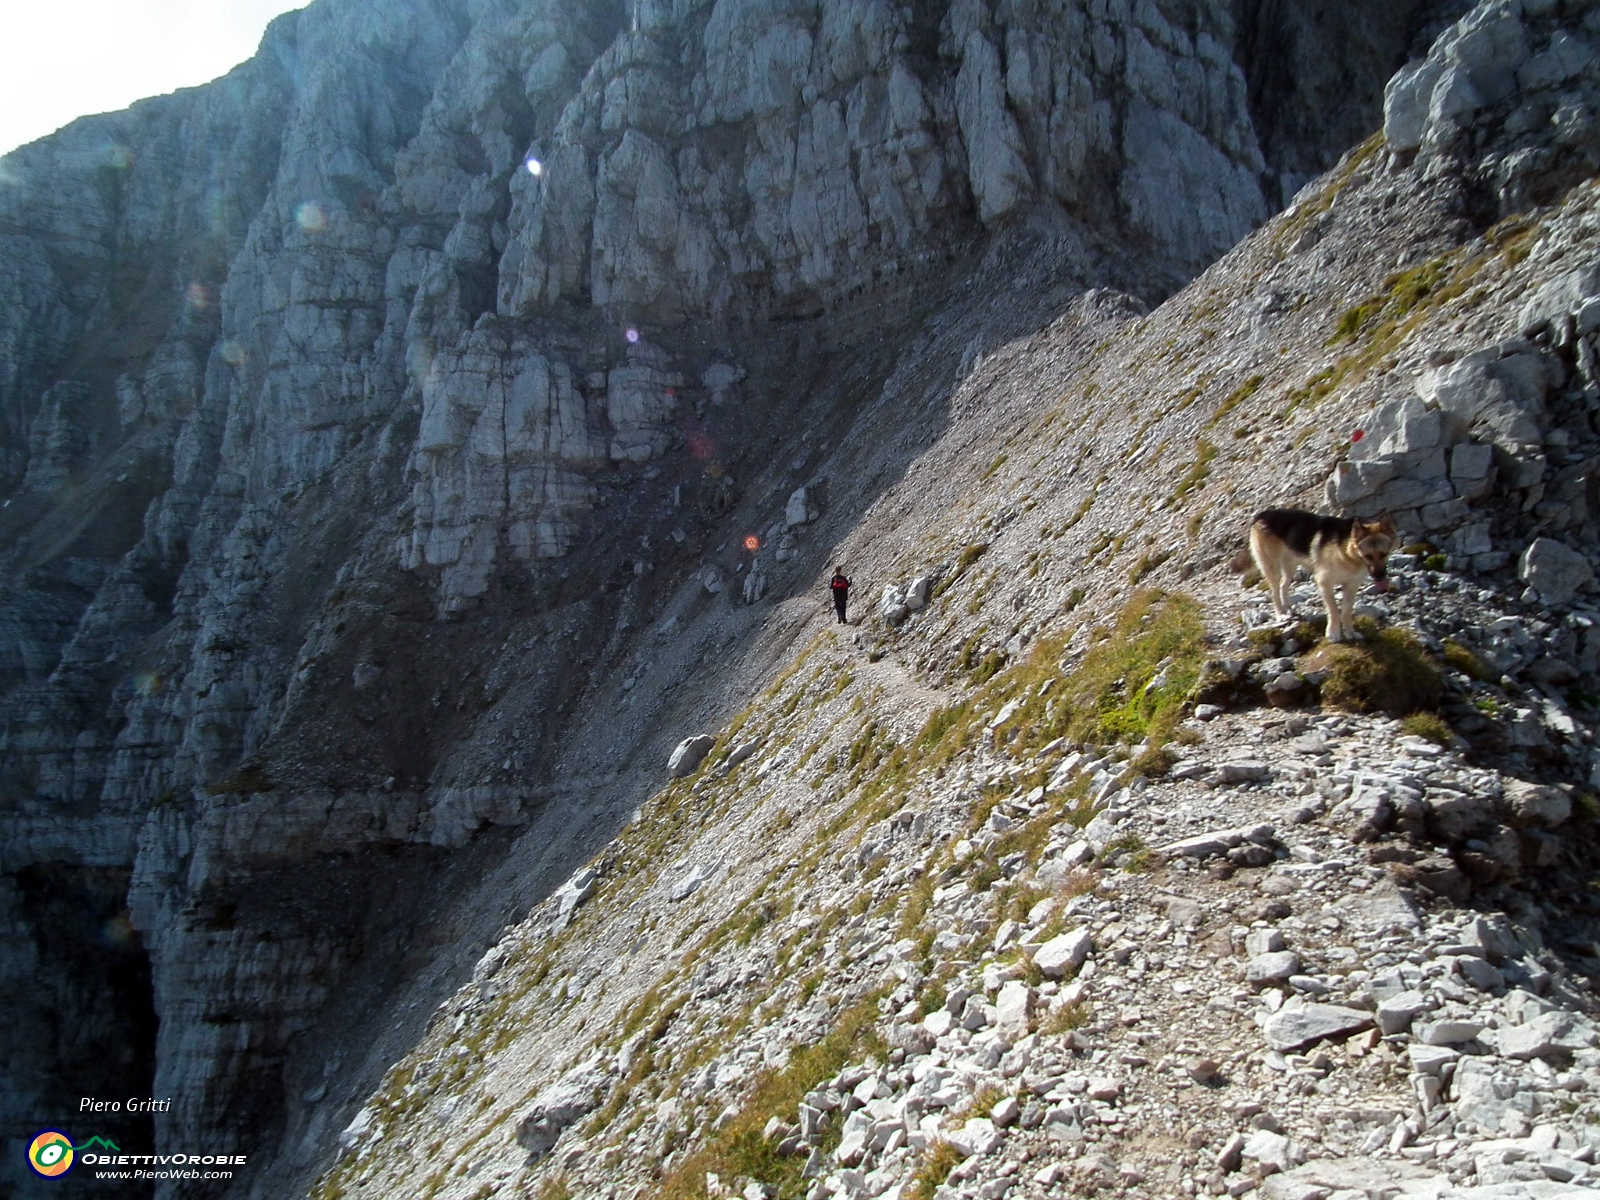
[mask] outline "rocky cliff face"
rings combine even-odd
[[[1463,4],[1393,3],[1323,15],[1266,3],[866,4],[565,5],[327,0],[273,24],[257,57],[217,83],[81,122],[0,162],[0,558],[0,689],[0,908],[7,926],[4,1122],[11,1138],[89,1094],[124,1090],[174,1098],[171,1111],[109,1132],[170,1148],[250,1152],[256,1194],[278,1194],[326,1156],[354,1096],[378,1077],[487,942],[605,842],[656,784],[658,764],[685,725],[716,721],[792,650],[802,626],[772,605],[809,585],[838,536],[933,446],[955,455],[1008,406],[957,385],[1020,338],[1056,327],[1086,350],[1210,263],[1380,122],[1414,185],[1456,190],[1429,218],[1478,224],[1556,198],[1592,168],[1592,35],[1579,15],[1552,8],[1487,17],[1422,54]],[[1455,507],[1440,519],[1462,554],[1494,553]],[[1370,495],[1422,462],[1354,465]],[[1568,513],[1587,485],[1524,468]],[[1535,458],[1521,427],[1505,430],[1505,471]],[[1522,381],[1498,353],[1482,371]],[[1386,454],[1430,450],[1408,432]]]
[[[970,340],[1016,300],[1037,286],[997,238],[970,308],[931,319],[918,358],[961,361],[938,431],[876,496],[856,482],[905,440],[909,398],[894,375],[831,461],[834,509],[812,525],[802,496],[793,519],[871,586],[866,613],[848,630],[780,588],[767,633],[803,635],[746,707],[686,726],[678,766],[626,829],[495,944],[354,1115],[315,1196],[825,1197],[1043,1200],[1057,1195],[1495,1198],[1592,1195],[1600,1131],[1594,872],[1595,705],[1580,684],[1600,663],[1594,595],[1600,395],[1594,355],[1595,142],[1563,133],[1592,103],[1595,20],[1574,7],[1485,5],[1451,28],[1388,87],[1384,126],[1275,219],[1157,309],[1091,290],[1006,338]],[[1259,507],[1321,501],[1394,514],[1403,531],[1390,592],[1361,599],[1361,646],[1328,647],[1315,620],[1279,623],[1222,569]],[[610,694],[629,713],[640,686],[688,679],[681,656],[652,652]],[[663,613],[656,640],[672,642],[682,609]]]

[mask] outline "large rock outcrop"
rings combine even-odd
[[[674,739],[651,723],[682,699],[657,690],[621,733],[592,707],[613,666],[645,647],[648,622],[671,619],[704,662],[728,644],[672,587],[698,569],[745,570],[725,547],[776,515],[881,388],[917,402],[906,425],[936,425],[952,382],[998,344],[1067,313],[1066,296],[1098,283],[1158,299],[1223,252],[1380,118],[1378,85],[1457,3],[1368,4],[1338,28],[1275,6],[1210,2],[894,6],[850,0],[573,6],[535,0],[322,0],[272,24],[256,57],[216,83],[78,122],[0,162],[0,620],[15,634],[0,654],[0,917],[16,935],[0,988],[17,1021],[0,1036],[9,1067],[0,1113],[9,1135],[68,1098],[139,1078],[176,1104],[153,1120],[155,1145],[249,1150],[265,1195],[333,1143],[323,1099],[371,1067],[317,1050],[318,1039],[399,1025],[507,915],[554,887],[629,810],[650,777],[618,775]],[[58,994],[34,988],[45,946],[114,928],[121,988],[144,997],[134,1052],[113,1071],[68,1036],[114,1019],[92,995],[101,965]],[[1015,289],[953,356],[944,346],[975,305],[972,285]],[[73,910],[36,900],[45,886],[84,897]],[[1318,66],[1285,78],[1285,58]]]

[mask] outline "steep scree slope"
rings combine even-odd
[[[810,639],[815,576],[841,546],[862,579],[946,557],[977,581],[1008,561],[953,524],[930,547],[918,522],[1020,481],[1021,456],[996,441],[1038,418],[1040,391],[1013,386],[1020,371],[1065,390],[1088,369],[1121,371],[1128,317],[1226,248],[1378,117],[1375,85],[1460,5],[1375,5],[1357,37],[1273,5],[1081,5],[1065,11],[722,4],[688,10],[325,3],[274,24],[258,57],[218,83],[82,122],[4,160],[4,345],[6,658],[0,896],[8,924],[4,1111],[9,1135],[110,1088],[174,1097],[153,1127],[107,1130],[162,1147],[249,1151],[257,1194],[277,1194],[322,1162],[352,1108],[499,931],[595,853],[649,793],[679,732],[718,725]],[[1320,342],[1289,283],[1306,264],[1370,301],[1370,237],[1394,237],[1397,255],[1467,243],[1494,215],[1562,198],[1590,153],[1588,40],[1579,16],[1550,9],[1504,29],[1456,31],[1464,51],[1395,94],[1393,144],[1416,162],[1377,191],[1403,199],[1425,181],[1438,206],[1303,258],[1326,213],[1303,211],[1283,283],[1251,321],[1302,330],[1285,348]],[[993,669],[1072,599],[1017,560],[1020,622],[966,615],[925,650],[922,681],[869,662],[862,677],[924,705],[946,659]],[[1519,505],[1581,533],[1583,486],[1541,470],[1497,525],[1445,517],[1474,567],[1529,530]],[[1340,359],[1305,388],[1366,401],[1369,376]],[[1136,428],[1089,396],[1111,458]],[[1226,467],[1195,444],[1180,500]],[[1505,437],[1506,479],[1533,474],[1521,425]],[[1378,345],[1396,322],[1376,310],[1352,331]],[[1562,353],[1582,367],[1585,341],[1557,330]],[[1306,451],[1293,465],[1320,476],[1329,458]],[[1175,341],[1159,353],[1198,363],[1197,347]]]
[[[1593,161],[1515,114],[1561,103],[1527,86],[1459,119],[1424,103],[1417,141],[1369,139],[1265,228],[1154,312],[1090,292],[1049,325],[973,358],[942,436],[851,523],[830,513],[815,526],[870,591],[857,625],[840,629],[813,595],[781,601],[768,618],[800,651],[727,723],[682,727],[717,739],[697,771],[660,789],[621,835],[492,948],[352,1120],[314,1195],[919,1196],[1527,1196],[1588,1195],[1600,1126],[1594,828],[1595,557],[1596,376]],[[1273,629],[1260,592],[1243,592],[1224,567],[1257,506],[1342,491],[1397,512],[1407,543],[1391,595],[1364,601],[1366,647],[1354,660],[1318,647],[1315,624]],[[857,478],[871,439],[893,437],[899,412],[869,407],[829,478]],[[1436,85],[1500,10],[1486,9],[1442,39],[1429,59]],[[1413,117],[1406,74],[1390,91],[1389,123]],[[1375,686],[1340,671],[1354,662],[1388,662]],[[1400,722],[1418,705],[1448,719]]]

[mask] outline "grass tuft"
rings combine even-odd
[[[1195,491],[1204,486],[1217,453],[1217,446],[1201,437],[1196,443],[1196,457],[1186,473],[1177,483],[1168,502],[1169,507],[1181,504]]]
[[[1039,1032],[1046,1035],[1062,1035],[1087,1025],[1092,1016],[1091,1005],[1086,1001],[1081,1000],[1051,1008],[1039,1025]]]
[[[1443,643],[1443,658],[1446,665],[1453,669],[1481,682],[1496,682],[1499,676],[1476,654],[1468,648],[1448,638]]]
[[[1250,377],[1223,400],[1208,422],[1208,426],[1215,426],[1220,422],[1236,407],[1255,394],[1264,381],[1264,375],[1256,374]]]
[[[929,1147],[912,1177],[910,1189],[905,1193],[906,1200],[931,1200],[953,1171],[963,1160],[962,1154],[948,1142],[941,1140]]]
[[[1450,746],[1454,739],[1454,734],[1447,722],[1436,712],[1420,711],[1403,718],[1401,726],[1405,734],[1426,739],[1441,746]]]
[[[1142,554],[1130,573],[1129,580],[1130,584],[1138,584],[1149,574],[1161,566],[1172,557],[1173,551],[1169,550],[1163,550],[1158,552]]]
[[[959,580],[989,549],[988,543],[973,543],[965,546],[958,556],[953,568],[947,576],[939,581],[933,591],[930,601],[938,598],[956,584]]]
[[[1369,617],[1356,618],[1355,627],[1366,639],[1364,643],[1324,644],[1304,660],[1308,669],[1329,671],[1321,690],[1321,700],[1327,706],[1357,712],[1381,711],[1399,717],[1435,707],[1443,690],[1440,673],[1418,640],[1404,629],[1381,628]]]

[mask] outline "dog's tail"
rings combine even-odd
[[[1247,571],[1253,564],[1253,559],[1250,550],[1246,547],[1239,550],[1229,562],[1229,569],[1232,573],[1241,574]]]

